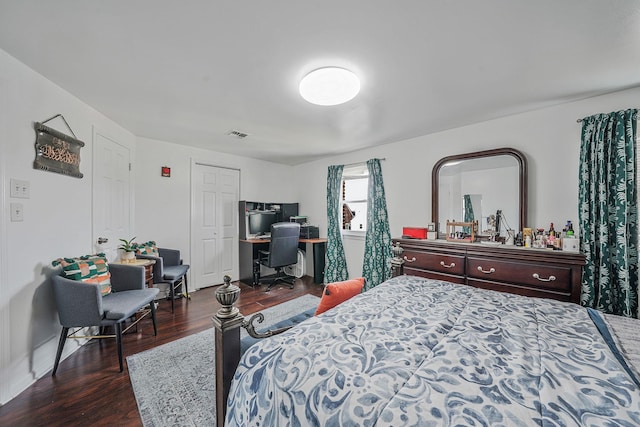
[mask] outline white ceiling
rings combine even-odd
[[[292,0],[176,0],[0,0],[0,48],[139,136],[289,164],[391,142],[640,85],[640,0],[330,0],[316,1]],[[306,103],[297,92],[298,81],[311,70],[328,65],[342,66],[359,74],[363,88],[356,98],[342,106],[322,107]],[[225,134],[234,129],[250,135],[241,140]]]

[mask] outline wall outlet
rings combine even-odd
[[[23,204],[21,203],[11,203],[10,206],[11,210],[11,214],[10,214],[12,223],[13,222],[20,222],[24,220]]]
[[[10,182],[10,198],[21,198],[28,199],[30,196],[30,182],[25,180],[11,179]]]

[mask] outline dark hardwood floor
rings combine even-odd
[[[0,426],[139,426],[141,423],[126,364],[123,373],[119,372],[115,339],[91,341],[60,363],[56,376],[52,377],[49,373],[15,398],[0,408]],[[190,301],[182,299],[176,301],[175,314],[171,314],[170,301],[161,300],[157,313],[158,335],[154,336],[151,321],[143,320],[137,332],[129,332],[123,339],[124,357],[158,346],[212,327],[211,318],[220,306],[215,299],[215,287],[195,291]],[[297,280],[293,290],[281,285],[276,286],[269,293],[264,292],[264,286],[253,288],[242,283],[233,282],[242,289],[237,305],[243,315],[250,314],[306,294],[321,296],[322,286],[312,283],[312,278],[306,276]]]

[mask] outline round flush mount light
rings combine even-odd
[[[299,89],[301,96],[307,101],[316,105],[329,106],[341,104],[353,99],[360,92],[360,82],[358,77],[352,72],[346,69],[337,67],[324,67],[313,71],[306,75],[300,82]]]

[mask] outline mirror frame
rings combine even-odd
[[[432,173],[432,220],[439,235],[445,232],[439,229],[439,220],[438,216],[439,208],[439,180],[438,178],[441,167],[448,162],[504,155],[509,155],[515,158],[519,165],[519,204],[520,208],[519,217],[519,221],[520,231],[527,225],[527,212],[528,208],[527,203],[527,163],[526,158],[522,152],[512,148],[500,148],[456,155],[445,157],[441,159],[434,165]]]

